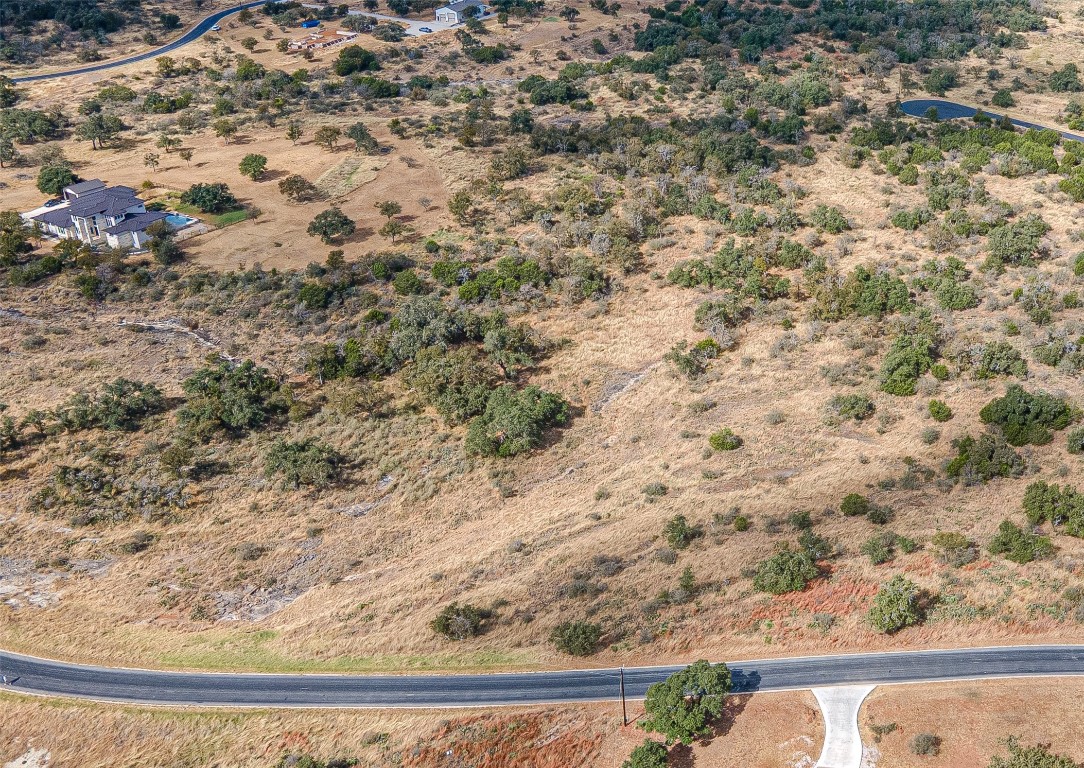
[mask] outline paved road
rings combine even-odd
[[[615,700],[619,694],[619,673],[615,669],[473,675],[314,675],[162,672],[74,665],[0,652],[0,669],[14,691],[119,702],[152,704],[289,707],[399,707],[442,708],[458,706],[541,704]],[[1026,646],[834,656],[731,662],[735,692],[773,691],[841,685],[905,683],[1007,677],[1084,675],[1084,646]],[[624,673],[627,697],[642,698],[648,687],[681,667],[672,667],[627,668]]]
[[[263,5],[267,0],[257,0],[253,2],[248,2],[217,12],[203,19],[191,29],[172,42],[140,54],[69,70],[12,78],[17,83],[25,83],[97,72],[157,57],[166,54],[199,38],[222,19],[246,8],[251,8]]]
[[[960,103],[938,99],[916,99],[902,102],[899,106],[904,113],[914,117],[923,117],[929,108],[934,106],[937,110],[939,119],[948,119],[971,118],[977,113],[977,108]],[[1017,127],[1041,130],[1048,129],[1057,131],[1063,138],[1084,142],[1084,136],[1063,131],[1047,126],[1010,117],[1010,122]],[[1003,115],[983,110],[984,114],[995,120],[999,120]]]

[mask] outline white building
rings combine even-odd
[[[64,189],[61,201],[51,206],[47,205],[21,215],[27,222],[39,224],[45,233],[61,239],[76,239],[89,244],[105,243],[112,247],[142,248],[150,238],[145,229],[152,224],[166,218],[168,214],[160,211],[147,211],[143,201],[136,196],[134,189],[124,186],[107,187],[101,180],[91,180],[70,185]]]
[[[460,0],[449,5],[435,9],[435,21],[454,24],[461,23],[472,16],[484,16],[490,8],[481,0]],[[471,11],[467,9],[477,9],[477,11]]]

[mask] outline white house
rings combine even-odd
[[[460,0],[435,10],[435,21],[456,24],[461,23],[472,16],[484,16],[490,8],[481,0]],[[466,9],[478,9],[475,11],[470,11]]]
[[[90,180],[70,185],[64,189],[61,201],[53,205],[47,205],[21,215],[29,223],[37,223],[46,234],[61,238],[77,239],[88,244],[105,243],[112,247],[141,248],[151,238],[146,232],[147,226],[167,218],[167,213],[159,211],[147,211],[143,201],[136,196],[134,189],[124,186],[106,186],[101,180]]]

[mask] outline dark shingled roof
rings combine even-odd
[[[148,212],[131,215],[116,225],[105,230],[105,234],[120,234],[130,232],[137,232],[142,231],[155,222],[165,219],[169,215],[161,211],[148,211]]]
[[[142,201],[136,197],[134,189],[123,186],[115,186],[91,192],[72,201],[68,209],[73,217],[87,217],[99,214],[110,216],[120,216],[129,208],[139,205]]]
[[[74,226],[71,220],[70,212],[68,206],[60,208],[52,209],[33,217],[34,221],[42,222],[46,224],[64,228],[70,228]]]
[[[64,188],[65,193],[71,192],[74,195],[81,195],[95,190],[105,188],[105,183],[98,179],[93,179],[72,184]]]

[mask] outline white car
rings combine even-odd
[[[216,32],[221,31],[221,27],[219,24],[215,24],[209,29],[212,31]]]

